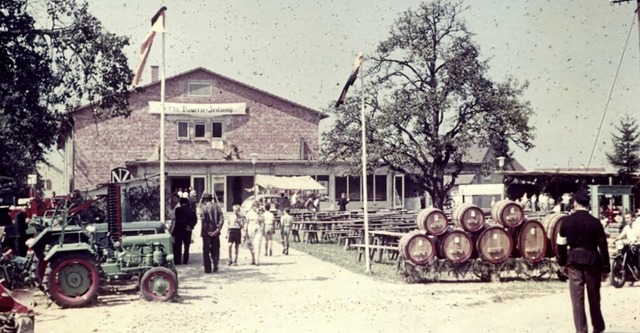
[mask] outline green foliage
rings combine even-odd
[[[612,134],[613,152],[606,154],[608,160],[617,170],[621,174],[626,174],[636,172],[640,167],[640,134],[639,127],[635,119],[628,114],[620,119],[620,123],[616,128],[619,134],[620,135]]]
[[[126,194],[131,214],[132,221],[149,221],[151,220],[156,221],[160,219],[159,213],[160,209],[159,199],[160,187],[159,182],[147,182],[140,185],[132,187],[126,189]],[[166,206],[170,206],[169,200]]]
[[[94,222],[97,220],[106,221],[106,200],[101,199],[95,202],[85,209],[78,212],[81,221],[88,223]],[[82,205],[85,201],[92,200],[92,198],[76,190],[74,197],[74,205]]]
[[[322,156],[328,161],[348,160],[358,167],[361,152],[360,129],[360,93],[366,95],[366,137],[369,168],[388,166],[391,170],[408,175],[431,195],[435,206],[441,207],[457,176],[464,168],[463,160],[468,149],[474,145],[486,147],[493,144],[497,155],[509,156],[508,141],[526,150],[531,148],[534,128],[528,123],[533,112],[528,102],[521,100],[528,83],[521,84],[511,77],[502,82],[495,82],[488,78],[488,62],[480,60],[479,49],[461,18],[464,9],[460,3],[439,0],[421,4],[418,9],[402,13],[391,29],[389,37],[380,43],[375,53],[365,57],[366,85],[364,91],[356,91],[339,110],[329,109],[324,111],[336,116],[335,128],[323,134]],[[452,175],[452,182],[444,183],[444,174]]]
[[[36,171],[36,163],[43,161],[47,149],[53,147],[59,134],[61,121],[70,119],[62,114],[87,103],[97,116],[126,116],[130,114],[128,102],[128,86],[133,75],[122,49],[129,44],[128,39],[106,32],[100,22],[88,12],[88,4],[80,0],[50,0],[46,1],[12,0],[0,0],[0,117],[0,169],[4,175],[13,177],[22,186],[26,181],[26,175]]]

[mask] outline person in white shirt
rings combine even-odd
[[[564,193],[561,198],[561,203],[562,207],[561,207],[563,211],[567,211],[571,200],[572,195],[568,193]]]
[[[272,252],[274,228],[274,222],[275,218],[274,214],[270,211],[271,205],[267,202],[264,206],[264,211],[263,215],[264,219],[265,241],[265,256],[272,256]]]
[[[546,193],[542,192],[539,196],[538,199],[540,210],[545,212],[549,210],[549,201],[548,203],[549,198]]]
[[[229,256],[228,265],[237,265],[237,261],[239,249],[240,244],[242,239],[241,235],[241,231],[243,226],[243,218],[239,215],[240,205],[236,205],[238,204],[232,206],[233,211],[228,217],[228,232],[227,236],[228,242],[228,250]],[[235,257],[232,256],[232,250],[235,245]]]
[[[262,243],[264,236],[264,218],[259,212],[259,202],[256,201],[253,205],[251,210],[248,211],[245,216],[246,224],[245,222],[246,239],[245,241],[252,257],[251,265],[259,265],[259,259]]]
[[[640,245],[640,216],[635,218],[634,222],[633,216],[628,212],[625,216],[625,221],[628,215],[630,217],[629,222],[623,229],[622,231],[616,239],[619,240],[624,240],[622,241],[627,244]],[[640,252],[639,250],[636,258],[638,267],[640,267]]]
[[[640,240],[640,217],[637,217],[634,222],[633,216],[629,213],[625,214],[625,220],[629,222],[622,230],[617,239],[620,240],[626,240],[626,243],[633,244],[638,244]]]
[[[532,194],[530,199],[531,203],[532,211],[538,211],[538,207],[537,196],[534,194]]]

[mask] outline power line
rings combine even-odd
[[[602,127],[604,121],[608,110],[612,95],[620,70],[628,44],[630,37],[631,33],[635,23],[636,16],[634,12],[633,18],[624,46],[619,62],[614,78],[607,100],[605,107],[597,132],[590,156],[587,164],[587,168],[589,168],[591,162],[596,148],[599,137]]]

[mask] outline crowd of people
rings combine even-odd
[[[282,254],[288,255],[293,219],[290,212],[295,203],[301,202],[298,192],[294,192],[290,200],[283,192],[273,206],[271,202],[265,202],[262,206],[259,201],[254,202],[250,209],[246,212],[240,212],[240,205],[233,205],[232,212],[225,216],[222,209],[210,193],[204,193],[199,204],[195,201],[195,195],[188,191],[177,191],[173,197],[174,209],[170,232],[173,237],[174,264],[179,265],[188,264],[190,247],[192,240],[192,231],[200,220],[203,251],[203,264],[205,273],[214,273],[219,270],[220,254],[220,240],[221,234],[225,229],[228,246],[228,266],[237,265],[239,251],[241,243],[248,249],[251,255],[251,265],[259,266],[263,256],[273,256],[273,242],[274,236],[279,230],[283,244]],[[303,207],[312,212],[317,212],[319,208],[319,195],[311,194],[304,201]],[[350,200],[343,192],[338,202],[339,210],[345,211]],[[276,213],[281,218],[276,225]]]

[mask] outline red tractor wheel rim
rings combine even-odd
[[[175,282],[173,278],[169,273],[161,271],[158,271],[151,273],[149,277],[144,281],[144,285],[142,287],[149,296],[155,301],[164,301],[170,298],[174,293],[176,289]]]
[[[51,288],[50,292],[55,293],[57,297],[71,303],[86,299],[88,295],[92,295],[96,293],[99,286],[99,275],[93,264],[87,260],[78,258],[64,260],[54,268],[51,274],[52,281],[50,282]],[[84,286],[88,283],[88,287]]]

